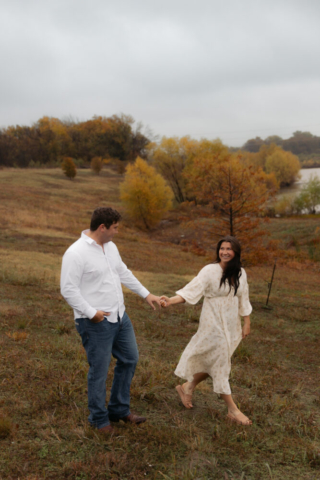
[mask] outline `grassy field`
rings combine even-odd
[[[31,170],[5,169],[0,171],[0,212],[2,228],[0,234],[0,478],[14,480],[73,479],[77,480],[108,479],[134,480],[147,478],[161,480],[222,479],[252,480],[269,479],[320,479],[320,394],[319,375],[320,327],[319,323],[320,297],[319,265],[310,252],[308,241],[316,248],[319,219],[273,219],[268,227],[273,237],[279,240],[283,248],[270,301],[273,310],[264,309],[271,266],[247,268],[253,307],[251,336],[243,342],[234,355],[231,382],[236,401],[254,423],[248,428],[227,424],[225,405],[212,391],[212,384],[209,380],[199,386],[194,398],[195,408],[187,412],[179,402],[174,387],[180,380],[172,374],[182,350],[196,331],[201,305],[193,307],[179,306],[169,311],[153,312],[141,298],[125,290],[127,310],[134,324],[140,352],[140,359],[132,385],[132,410],[149,417],[147,423],[137,427],[118,423],[114,437],[107,441],[88,425],[86,386],[87,363],[80,339],[74,327],[72,311],[59,294],[59,278],[61,258],[66,249],[88,225],[92,210],[98,206],[110,206],[121,209],[117,188],[122,176],[105,169],[99,177],[86,170],[79,171],[75,181],[68,181],[59,170]],[[156,294],[171,294],[192,278],[209,259],[183,252],[180,246],[161,239],[161,234],[150,236],[132,229],[124,221],[116,241],[123,259],[147,288]],[[178,230],[173,229],[170,235],[178,237]]]

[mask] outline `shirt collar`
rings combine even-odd
[[[81,238],[87,242],[87,243],[92,244],[96,244],[97,246],[97,244],[94,239],[93,239],[86,234],[91,230],[88,229],[83,231],[82,230],[81,237]]]
[[[90,232],[90,229],[88,229],[81,232],[81,238],[87,242],[87,243],[91,245],[93,244],[99,247],[101,246],[97,244],[95,240],[88,236],[87,233]],[[105,248],[109,246],[107,245],[111,242],[106,242],[108,243],[104,243],[103,247],[105,250]]]

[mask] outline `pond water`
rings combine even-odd
[[[320,180],[320,168],[309,168],[307,169],[301,169],[299,173],[300,173],[301,177],[295,184],[295,185],[300,186],[309,181],[309,180],[313,175],[317,175]]]
[[[298,194],[303,185],[308,182],[313,175],[317,175],[320,180],[320,168],[310,168],[308,169],[301,169],[299,173],[300,173],[300,179],[291,186],[289,187],[281,188],[278,193],[277,196],[279,198],[287,196],[294,197]],[[320,205],[318,205],[317,209],[316,207],[316,212],[320,214]]]
[[[280,195],[291,194],[297,194],[303,185],[308,182],[313,175],[317,175],[320,180],[320,168],[309,168],[307,169],[301,169],[299,173],[301,178],[297,180],[294,184],[289,187],[284,187],[280,189],[279,193]]]

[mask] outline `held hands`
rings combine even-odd
[[[176,295],[176,296],[170,298],[163,295],[163,296],[160,297],[161,306],[165,308],[169,307],[169,306],[178,304],[185,303],[185,300],[180,295]]]
[[[105,316],[109,316],[110,314],[110,313],[98,310],[95,315],[91,320],[91,322],[95,323],[99,323],[103,321]]]
[[[175,303],[182,303],[185,301],[179,296],[174,297],[170,298],[165,296],[160,297],[150,294],[145,299],[154,310],[156,309],[153,304],[153,302],[157,303],[159,305],[160,309],[161,307],[166,308]]]
[[[165,296],[161,296],[160,299],[160,301],[161,307],[166,308],[170,306],[171,305],[170,298]]]

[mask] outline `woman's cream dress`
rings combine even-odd
[[[249,301],[247,277],[244,268],[239,280],[240,284],[235,297],[233,286],[229,294],[229,284],[219,286],[222,274],[222,267],[218,264],[211,264],[204,267],[194,279],[182,289],[176,292],[188,303],[194,305],[204,296],[198,331],[191,339],[183,353],[175,371],[176,375],[191,382],[194,374],[202,372],[209,374],[213,380],[213,391],[219,394],[231,394],[229,382],[229,377],[231,366],[231,356],[239,344],[242,338],[242,332],[240,316],[250,315],[252,308]]]

